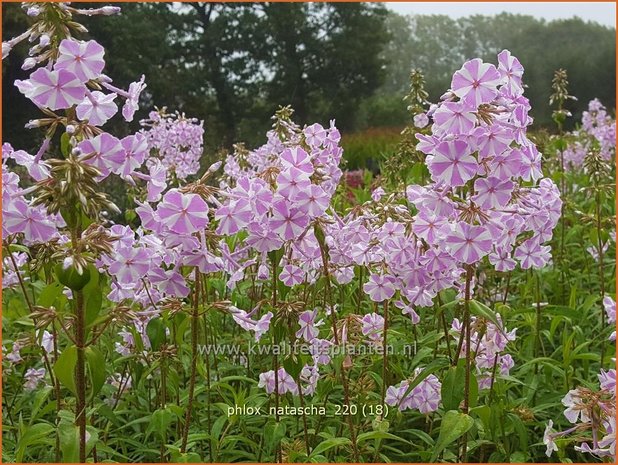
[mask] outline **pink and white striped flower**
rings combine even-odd
[[[491,235],[487,228],[480,226],[471,225],[465,222],[459,222],[454,225],[451,233],[447,235],[444,241],[445,245],[452,256],[463,263],[470,264],[477,262],[490,252],[493,242]]]
[[[171,231],[180,234],[191,234],[205,227],[208,223],[208,207],[205,201],[197,194],[182,193],[175,189],[166,192],[158,207],[157,212],[163,224],[168,227]]]
[[[30,79],[22,82],[24,86],[18,86],[23,93],[38,106],[48,108],[52,111],[70,108],[74,105],[78,104],[83,100],[86,90],[82,82],[71,72],[64,70],[51,71],[45,68],[40,68],[31,74]]]
[[[431,174],[432,178],[435,182],[443,182],[447,185],[454,187],[463,186],[466,182],[477,174],[478,170],[478,164],[475,158],[470,154],[470,150],[468,144],[459,140],[441,142],[436,148],[432,157],[427,157],[427,164]]]
[[[104,56],[104,50],[102,46],[93,40],[85,42],[69,39],[65,39],[60,43],[59,50],[59,55],[54,67],[55,70],[66,70],[71,72],[83,83],[99,77],[105,65]]]

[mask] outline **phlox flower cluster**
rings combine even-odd
[[[3,362],[6,361],[7,365],[2,367],[5,373],[15,369],[22,369],[23,377],[23,386],[25,391],[32,391],[44,386],[48,385],[46,378],[47,371],[45,367],[38,368],[30,367],[24,371],[21,367],[32,355],[22,357],[21,350],[31,345],[31,342],[26,339],[12,341],[10,352],[9,349],[9,344],[3,344],[2,349],[2,354]],[[45,330],[37,330],[35,337],[35,345],[39,350],[33,355],[43,364],[46,359],[45,357],[52,353],[54,349],[54,343],[52,334]]]
[[[38,37],[43,40],[37,50],[39,54],[35,62],[26,61],[24,68],[29,69],[41,64],[46,64],[32,72],[28,79],[14,81],[20,91],[37,106],[52,111],[64,110],[75,106],[78,121],[100,127],[118,112],[118,106],[114,101],[119,97],[123,98],[122,115],[126,121],[132,121],[138,106],[139,96],[145,87],[144,78],[130,85],[128,91],[113,86],[111,78],[102,73],[105,64],[103,47],[94,40],[84,41],[68,38],[61,41],[58,47],[58,55],[55,59],[49,49],[52,44],[45,33],[35,32],[30,34],[30,39]],[[31,127],[41,126],[41,120],[30,122]],[[97,85],[86,85],[91,81]],[[104,89],[108,93],[98,90],[93,89]]]
[[[597,391],[582,387],[570,390],[561,401],[565,408],[564,416],[573,426],[561,432],[556,432],[553,428],[553,421],[549,420],[545,430],[543,441],[546,446],[546,454],[549,458],[553,452],[558,450],[556,439],[572,435],[573,439],[580,444],[575,446],[575,450],[584,453],[588,453],[599,458],[609,457],[615,460],[616,454],[616,372],[614,368],[607,371],[602,370],[598,376],[600,387]],[[591,437],[587,438],[582,434],[587,431],[591,431]]]
[[[405,380],[397,385],[389,387],[386,392],[385,403],[390,406],[396,407],[401,411],[409,409],[415,409],[424,414],[428,414],[437,410],[441,399],[441,383],[435,375],[431,374],[425,378],[412,388],[409,387],[410,383],[421,372],[422,368],[417,368],[411,380]]]
[[[544,267],[551,259],[548,242],[560,215],[561,203],[558,189],[550,179],[541,177],[541,155],[526,135],[526,128],[532,121],[528,114],[530,106],[523,94],[521,65],[507,50],[499,54],[499,68],[476,59],[466,63],[453,77],[452,88],[429,112],[433,120],[430,136],[418,135],[418,150],[427,154],[426,163],[433,181],[426,186],[410,185],[405,193],[412,210],[400,204],[393,195],[382,195],[360,213],[358,209],[329,225],[327,239],[335,276],[341,284],[353,279],[353,266],[362,266],[371,268],[363,288],[372,300],[380,302],[390,299],[399,291],[398,307],[415,321],[419,320],[413,308],[431,306],[438,291],[453,287],[460,291],[466,267],[478,265],[485,257],[499,271],[511,271],[519,264],[523,269]]]
[[[429,135],[417,134],[418,150],[426,155],[425,162],[431,176],[431,182],[425,186],[409,185],[406,190],[407,206],[395,195],[376,190],[371,201],[342,217],[334,216],[335,221],[327,226],[327,241],[332,272],[339,284],[349,283],[354,277],[354,267],[369,268],[363,290],[375,302],[392,301],[415,324],[421,321],[416,309],[431,306],[439,291],[454,288],[463,297],[466,271],[474,267],[491,265],[498,271],[511,271],[518,265],[524,269],[544,267],[551,259],[548,242],[560,216],[562,204],[557,187],[550,178],[543,178],[540,153],[525,133],[532,121],[528,99],[523,96],[523,66],[506,50],[498,54],[498,67],[478,59],[468,61],[453,76],[450,89],[426,114],[432,121]],[[502,329],[491,327],[487,334],[478,337],[477,368],[482,383],[490,382],[486,373],[496,362],[506,374],[514,362],[509,355],[497,355],[514,333],[504,334]]]
[[[563,155],[566,163],[566,167],[574,169],[582,167],[586,156],[590,150],[594,149],[598,150],[602,158],[610,162],[615,155],[616,145],[616,121],[608,113],[606,109],[598,99],[589,101],[588,110],[583,112],[582,116],[581,125],[573,134],[575,140],[568,146]]]
[[[341,159],[340,135],[333,121],[328,129],[317,123],[302,129],[291,122],[287,122],[283,133],[274,130],[267,133],[268,143],[254,151],[238,150],[227,158],[224,167],[225,176],[221,183],[219,193],[222,200],[214,215],[218,222],[216,232],[222,235],[232,235],[244,230],[247,234],[242,254],[238,250],[239,256],[244,256],[227,285],[232,288],[250,265],[257,263],[259,279],[269,279],[271,271],[267,263],[268,252],[283,249],[284,253],[277,276],[285,285],[292,287],[306,281],[313,282],[322,266],[320,248],[312,227],[315,220],[328,218],[327,210],[342,174],[338,166]]]
[[[146,87],[144,76],[124,90],[114,86],[111,78],[104,74],[105,54],[103,47],[94,40],[84,41],[73,38],[71,32],[85,32],[77,22],[71,22],[61,38],[46,19],[51,14],[69,22],[75,14],[102,15],[116,14],[119,8],[104,7],[92,10],[77,9],[64,4],[42,4],[27,11],[36,21],[27,32],[3,44],[3,60],[21,41],[40,42],[31,49],[22,69],[32,70],[29,78],[14,82],[19,90],[46,114],[47,118],[31,121],[28,128],[49,127],[47,136],[36,154],[32,155],[7,144],[3,144],[3,241],[17,241],[27,246],[54,242],[55,256],[64,256],[63,269],[76,263],[73,256],[65,257],[72,241],[64,219],[59,213],[49,213],[49,203],[36,197],[48,186],[53,186],[52,166],[62,166],[57,159],[45,159],[54,132],[63,126],[68,139],[69,153],[63,154],[70,162],[69,169],[79,165],[81,176],[72,177],[78,201],[85,207],[97,193],[85,191],[84,187],[115,174],[131,185],[144,180],[146,184],[146,200],[138,209],[143,225],[136,229],[120,225],[96,226],[108,243],[89,257],[99,271],[111,276],[109,300],[139,311],[127,313],[133,323],[119,332],[122,342],[116,342],[116,350],[124,356],[140,348],[147,350],[151,347],[146,332],[147,323],[159,314],[158,303],[166,299],[184,298],[190,293],[186,278],[180,270],[182,266],[196,267],[203,272],[222,269],[223,263],[206,248],[205,236],[191,235],[209,224],[207,204],[199,194],[170,189],[162,196],[167,187],[168,169],[163,162],[171,159],[170,146],[184,152],[185,146],[177,146],[183,138],[190,142],[189,159],[178,155],[174,167],[177,178],[196,172],[196,153],[201,151],[203,128],[193,120],[182,117],[170,117],[167,129],[143,131],[120,139],[99,128],[119,112],[118,99],[124,100],[120,112],[126,121],[132,121],[142,92]],[[17,279],[13,263],[20,269],[28,262],[27,254],[18,253],[5,262],[3,286],[14,286]],[[29,177],[23,184],[36,186],[23,189],[19,176],[13,169],[16,164],[24,167]],[[152,144],[168,144],[155,147],[164,155],[161,161],[151,159]],[[40,370],[31,372],[33,384],[40,375]],[[80,240],[86,244],[88,231],[84,231]],[[168,138],[161,137],[161,131],[168,131]],[[139,171],[147,161],[146,172]]]
[[[543,442],[546,446],[546,454],[549,458],[554,451],[559,451],[555,440],[559,438],[570,438],[578,444],[574,447],[577,452],[588,453],[600,459],[608,457],[615,461],[616,457],[616,370],[613,368],[608,370],[602,369],[598,375],[599,389],[595,390],[581,386],[569,391],[561,401],[565,409],[563,413],[565,417],[573,426],[563,431],[555,432],[553,420],[549,420],[544,433]],[[605,296],[603,301],[608,323],[614,326],[616,319],[616,304],[613,298]],[[616,334],[614,330],[609,340],[616,341]],[[590,436],[583,433],[590,432]]]
[[[331,362],[332,349],[336,347],[336,344],[361,343],[371,346],[381,346],[384,327],[384,319],[381,315],[374,313],[367,314],[362,317],[355,315],[349,315],[345,322],[350,324],[344,324],[339,334],[340,338],[336,343],[334,335],[329,338],[320,338],[320,327],[324,325],[324,320],[318,318],[318,308],[302,312],[298,318],[298,329],[295,334],[297,340],[308,345],[308,351],[311,356],[311,362],[304,365],[300,375],[301,386],[303,395],[313,395],[320,379],[320,367],[327,365]],[[294,395],[298,395],[299,391],[292,377],[286,372],[284,368],[280,368],[277,373],[277,380],[275,380],[275,371],[271,370],[260,375],[259,387],[265,388],[268,393],[274,393],[276,386],[279,386],[279,394],[289,392]]]
[[[21,162],[20,158],[29,155],[22,151],[14,151],[10,144],[6,143],[3,145],[2,174],[2,199],[3,209],[2,232],[3,241],[20,234],[21,242],[26,245],[45,243],[55,239],[60,239],[58,228],[64,226],[64,222],[59,215],[50,215],[44,205],[35,205],[25,189],[20,186],[20,176],[9,167],[9,161],[17,161]],[[3,267],[4,274],[3,287],[11,285],[12,281],[7,273],[15,272],[13,265],[9,262],[9,266]],[[27,261],[22,254],[16,262],[20,266],[24,265]],[[29,159],[25,163],[32,167]],[[49,175],[48,171],[45,176]]]
[[[204,133],[203,122],[193,118],[188,118],[177,112],[173,114],[167,114],[164,109],[160,111],[153,111],[149,113],[149,118],[139,122],[145,128],[140,132],[145,136],[152,159],[148,161],[147,166],[156,166],[155,160],[159,160],[169,173],[174,173],[178,179],[184,180],[189,176],[194,175],[199,171],[201,158],[203,151],[203,143]]]
[[[445,252],[461,266],[478,264],[485,255],[497,271],[511,271],[519,264],[523,269],[544,267],[550,259],[549,247],[544,245],[552,236],[552,231],[559,218],[562,204],[557,187],[549,178],[543,178],[540,153],[526,135],[527,127],[532,121],[528,99],[523,96],[522,76],[524,67],[506,50],[498,55],[498,67],[475,59],[465,63],[453,76],[451,88],[429,112],[433,122],[430,136],[418,135],[419,142],[417,149],[427,154],[426,161],[433,182],[427,186],[408,186],[408,199],[417,209],[413,230],[430,246]]]
[[[476,368],[476,376],[479,389],[489,389],[494,381],[494,373],[507,377],[514,365],[514,361],[511,355],[505,352],[508,344],[516,339],[516,329],[506,331],[498,314],[497,319],[498,325],[476,317],[471,317],[471,324],[470,349],[473,355]],[[454,319],[452,324],[451,331],[458,341],[462,331],[462,324],[458,319]],[[460,357],[465,357],[467,340],[463,339]]]

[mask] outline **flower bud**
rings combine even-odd
[[[43,122],[41,120],[37,119],[35,120],[30,120],[25,126],[26,129],[32,129],[37,128],[43,126]]]
[[[31,17],[37,17],[41,12],[40,8],[36,6],[32,6],[27,9],[27,15]]]
[[[82,150],[78,147],[74,147],[72,151],[72,155],[77,157],[81,155],[82,154]]]
[[[7,42],[2,42],[2,58],[3,60],[7,57],[10,52],[12,48],[12,46]]]
[[[63,270],[67,270],[69,267],[73,265],[74,260],[72,256],[70,256],[65,258],[64,258],[62,266]]]
[[[258,269],[257,277],[261,280],[265,280],[269,278],[269,270],[267,265],[263,264],[261,264]]]
[[[31,69],[36,66],[37,62],[37,60],[31,57],[25,59],[23,64],[22,65],[21,69],[23,70],[27,70]]]
[[[41,47],[45,47],[50,44],[50,39],[49,35],[45,34],[42,34],[39,41],[39,46]]]
[[[222,161],[218,161],[211,165],[208,169],[208,173],[213,173],[217,171],[221,166],[223,162]]]
[[[120,14],[122,8],[118,7],[110,6],[105,6],[100,9],[103,15],[109,16],[112,15]]]
[[[70,124],[66,126],[66,133],[70,135],[74,134],[76,130],[76,127],[74,125]]]

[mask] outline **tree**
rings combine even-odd
[[[463,61],[476,57],[495,62],[496,54],[506,48],[519,58],[525,68],[524,81],[528,86],[526,95],[530,98],[537,124],[552,125],[550,109],[548,103],[552,75],[555,69],[564,68],[569,72],[570,92],[579,98],[578,102],[571,103],[570,108],[574,115],[570,122],[572,126],[591,99],[597,97],[610,107],[615,100],[615,30],[592,22],[585,22],[578,18],[548,22],[524,15],[502,14],[494,16],[476,15],[455,20],[445,15],[416,15],[404,17],[391,12],[387,24],[393,39],[384,50],[384,57],[387,62],[387,82],[378,92],[383,95],[404,94],[410,69],[419,68],[427,78],[430,99],[435,100],[439,98],[441,90],[449,86],[452,73],[460,67]]]

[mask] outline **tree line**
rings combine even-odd
[[[508,47],[526,67],[525,80],[537,123],[548,124],[552,118],[548,103],[552,72],[561,67],[568,70],[571,93],[580,99],[570,105],[576,117],[591,98],[598,97],[610,108],[615,100],[615,29],[576,19],[548,22],[523,15],[472,16],[456,20],[444,15],[398,15],[378,3],[213,3],[192,2],[179,4],[139,3],[121,3],[122,16],[112,18],[95,18],[85,24],[108,51],[106,57],[108,74],[115,76],[117,85],[125,86],[145,73],[148,86],[140,115],[144,116],[152,105],[166,106],[205,120],[209,148],[229,147],[234,141],[246,141],[249,146],[259,144],[270,125],[270,117],[280,105],[292,105],[299,123],[334,120],[343,131],[351,132],[369,127],[404,126],[408,118],[402,98],[407,88],[410,69],[417,68],[425,74],[430,98],[436,100],[452,74],[467,59],[478,56],[494,61],[496,52]],[[11,105],[19,97],[11,82],[28,76],[19,66],[28,48],[23,46],[3,61],[3,130],[16,136],[12,139],[26,149],[36,145],[30,132],[22,127],[36,113],[33,107]],[[19,4],[3,5],[3,41],[12,37],[11,33],[23,29],[22,16],[15,14]]]

